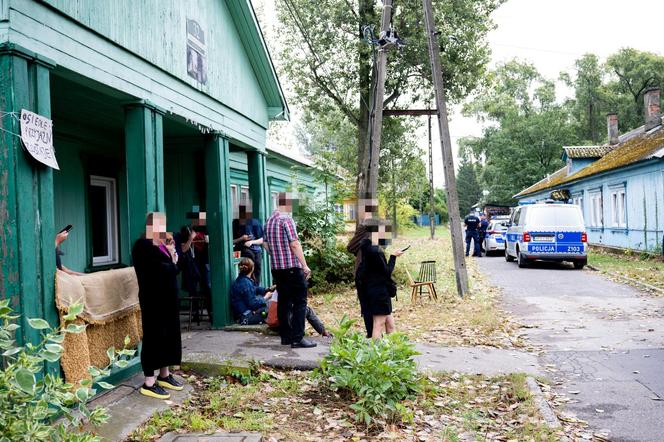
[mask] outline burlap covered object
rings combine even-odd
[[[83,303],[84,307],[76,322],[87,325],[86,331],[80,334],[67,334],[63,344],[64,350],[61,362],[67,382],[75,383],[88,377],[88,366],[105,367],[109,361],[105,351],[110,347],[123,348],[125,335],[130,337],[130,347],[136,347],[142,336],[140,309],[138,301],[138,286],[134,269],[131,267],[123,269],[104,271],[82,276],[74,276],[58,270],[56,274],[56,303],[61,317],[66,314],[70,305],[75,302]]]

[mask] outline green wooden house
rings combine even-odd
[[[233,275],[231,228],[234,206],[250,198],[255,217],[264,220],[272,208],[274,193],[302,183],[314,192],[316,186],[306,160],[266,148],[266,131],[270,121],[288,119],[288,107],[249,0],[0,0],[0,296],[10,299],[23,318],[42,317],[54,324],[58,321],[54,303],[54,234],[69,223],[74,226],[65,245],[63,263],[73,270],[91,272],[130,264],[131,245],[142,234],[147,211],[166,211],[170,231],[186,223],[185,214],[196,204],[207,212],[210,237],[211,271],[215,327],[224,326],[229,320],[228,292]],[[21,143],[19,115],[25,109],[53,120],[53,140],[59,171],[39,163],[28,156]],[[36,339],[28,327],[21,327],[28,336],[19,336],[20,341]]]

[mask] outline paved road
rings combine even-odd
[[[478,258],[480,268],[492,283],[502,288],[504,293],[504,307],[523,323],[531,328],[526,329],[529,340],[544,347],[541,364],[551,368],[553,379],[564,381],[558,388],[574,400],[567,407],[580,418],[588,421],[594,430],[609,429],[611,441],[664,441],[664,299],[653,298],[627,286],[612,282],[589,270],[578,271],[564,265],[549,263],[536,263],[529,268],[520,269],[513,263],[508,263],[501,257]]]

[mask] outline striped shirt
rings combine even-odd
[[[290,243],[299,239],[295,224],[293,220],[290,216],[283,215],[279,211],[275,211],[266,222],[264,229],[264,239],[268,244],[271,260],[271,269],[278,270],[293,268],[302,268],[301,264],[290,248]]]

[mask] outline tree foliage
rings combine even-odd
[[[310,121],[314,121],[324,131],[333,131],[340,127],[351,128],[354,136],[355,171],[360,173],[367,152],[369,123],[376,51],[366,40],[367,29],[374,29],[377,35],[380,18],[379,2],[372,0],[325,0],[314,2],[307,0],[278,0],[278,14],[281,24],[280,41],[281,45],[280,58],[283,77],[292,79],[295,102],[303,108]],[[448,99],[458,100],[468,95],[478,84],[484,73],[489,57],[489,50],[485,40],[488,32],[493,26],[489,16],[504,0],[434,0],[434,9],[439,27],[442,59]],[[403,50],[390,52],[388,58],[384,108],[404,107],[430,96],[430,71],[421,4],[419,0],[407,0],[396,4],[392,16],[392,25],[408,43]],[[390,141],[389,131],[402,123],[385,126],[383,132],[384,147]]]
[[[466,139],[461,142],[465,150],[483,162],[481,180],[489,201],[506,204],[513,202],[512,196],[549,174],[562,167],[561,146],[575,144],[578,140],[568,104],[558,104],[555,99],[555,84],[541,76],[532,64],[514,60],[500,65],[488,75],[486,86],[477,99],[465,107],[465,112],[492,124],[485,129],[482,137]]]
[[[468,214],[471,210],[473,206],[479,202],[482,196],[482,191],[479,184],[476,171],[476,165],[467,159],[462,159],[460,165],[457,175],[457,187],[459,198],[459,206],[460,216]]]

